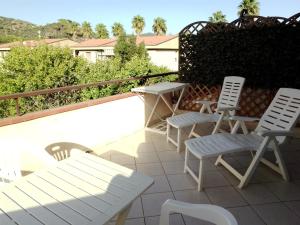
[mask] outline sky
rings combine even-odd
[[[127,33],[130,34],[133,32],[131,22],[133,17],[137,15],[144,17],[146,25],[143,33],[152,32],[152,26],[154,18],[161,17],[166,20],[168,34],[178,34],[184,27],[193,22],[200,21],[207,21],[209,16],[220,9],[225,14],[228,21],[234,21],[237,17],[237,7],[242,0],[0,0],[0,16],[8,17],[17,19],[21,19],[39,25],[44,25],[48,23],[52,23],[62,18],[66,19],[70,19],[80,23],[84,21],[90,22],[93,28],[98,23],[104,23],[110,32],[114,22],[120,22],[124,27]],[[300,0],[260,0],[260,15],[265,16],[276,16],[289,17],[300,12]]]

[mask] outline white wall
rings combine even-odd
[[[151,63],[152,62],[156,65],[161,66],[165,66],[171,70],[176,71],[178,70],[178,51],[176,50],[148,50],[148,53],[151,59]]]
[[[129,135],[144,127],[145,115],[144,103],[139,97],[135,96],[76,110],[45,117],[9,126],[0,127],[0,157],[7,153],[14,155],[21,155],[22,167],[23,170],[35,170],[54,161],[52,157],[46,153],[45,148],[51,144],[61,142],[70,142],[82,145],[95,150],[101,146],[125,136]],[[34,161],[34,165],[29,163]]]

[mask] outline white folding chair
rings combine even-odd
[[[255,131],[249,134],[224,133],[214,134],[185,141],[186,149],[186,153],[184,171],[189,172],[198,184],[198,190],[200,191],[202,187],[202,181],[203,165],[202,160],[209,157],[219,156],[215,164],[221,164],[240,180],[239,189],[246,185],[247,185],[260,161],[268,166],[283,176],[284,180],[288,180],[289,179],[286,167],[280,153],[279,146],[285,142],[287,136],[293,135],[292,130],[298,119],[300,114],[300,90],[296,89],[280,88],[270,105],[260,120]],[[256,152],[247,170],[243,176],[222,158],[223,154],[231,153],[240,151],[254,151]],[[199,159],[200,159],[199,170],[199,174],[197,175],[192,171],[188,165],[188,162],[190,153]],[[274,152],[276,159],[275,164],[262,157],[267,150],[275,151]]]
[[[206,221],[210,222],[217,225],[238,225],[238,224],[236,220],[232,214],[227,210],[221,207],[215,205],[203,204],[192,204],[173,200],[169,199],[162,206],[160,220],[160,221],[159,225],[170,225],[169,221],[169,217],[171,213],[179,213]]]
[[[215,122],[216,124],[212,133],[216,133],[219,129],[221,124],[224,117],[235,114],[235,110],[237,110],[241,91],[246,78],[234,76],[227,76],[224,80],[220,96],[218,102],[204,101],[195,101],[198,103],[202,104],[200,112],[190,112],[174,116],[167,118],[167,142],[171,142],[177,147],[177,151],[179,152],[182,144],[182,129],[188,127],[192,126],[192,128],[189,137],[195,136],[195,137],[199,136],[195,131],[196,125],[203,123]],[[171,136],[171,128],[177,129],[177,138],[173,139]],[[217,104],[217,109],[215,113],[212,113],[211,107],[213,104]],[[206,109],[209,113],[204,113]]]

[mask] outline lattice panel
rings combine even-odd
[[[244,88],[241,94],[239,106],[240,106],[240,110],[237,111],[237,115],[249,116],[256,117],[261,117],[262,115],[268,107],[276,93],[277,90],[254,89],[250,88]],[[217,101],[221,90],[221,86],[208,87],[204,85],[190,85],[185,93],[186,93],[182,100],[180,104],[180,109],[192,111],[199,111],[202,105],[194,103],[195,100],[206,100]]]

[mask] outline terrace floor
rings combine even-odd
[[[161,205],[167,199],[175,199],[193,203],[210,203],[225,207],[232,212],[238,221],[239,225],[258,225],[262,224],[275,225],[286,225],[300,224],[300,139],[294,139],[283,149],[283,153],[291,178],[291,182],[284,182],[280,176],[268,168],[261,164],[247,188],[241,190],[236,187],[238,183],[237,179],[226,171],[223,167],[217,167],[213,164],[215,159],[205,160],[204,191],[200,192],[196,191],[196,183],[192,180],[190,176],[183,173],[184,157],[184,152],[177,153],[175,147],[171,144],[167,144],[165,135],[157,134],[151,132],[142,130],[136,133],[112,143],[111,143],[96,151],[101,157],[153,177],[156,182],[144,194],[135,201],[126,222],[127,225],[147,225],[158,224]],[[226,157],[231,164],[243,171],[246,167],[251,157],[250,153],[242,153],[237,154],[232,154]],[[171,224],[176,225],[206,225],[210,223],[193,219],[179,214],[173,214],[171,217]],[[192,160],[191,163],[196,168],[198,164],[197,160]]]

